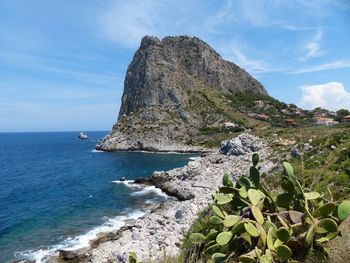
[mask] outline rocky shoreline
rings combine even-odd
[[[154,143],[152,140],[148,140],[144,139],[143,142],[129,138],[119,132],[115,132],[106,136],[101,140],[100,144],[96,145],[95,149],[100,151],[111,152],[125,151],[132,152],[143,151],[147,152],[164,153],[168,153],[172,152],[177,153],[206,153],[211,152],[211,149],[199,146],[187,145],[171,141],[171,142]]]
[[[114,232],[101,234],[99,238],[92,241],[90,248],[77,251],[60,251],[59,257],[48,259],[48,262],[92,262],[96,263],[109,262],[128,262],[128,256],[131,251],[135,251],[143,262],[158,262],[162,257],[175,255],[179,252],[183,238],[197,217],[198,213],[207,207],[212,201],[211,196],[222,182],[223,173],[229,173],[234,180],[241,176],[247,174],[251,163],[251,156],[253,152],[258,152],[262,160],[260,167],[261,172],[267,172],[273,168],[274,164],[265,158],[270,154],[267,144],[254,136],[243,134],[227,142],[222,146],[236,148],[229,152],[239,155],[227,155],[219,152],[213,153],[189,162],[186,166],[163,172],[155,172],[149,180],[139,180],[139,183],[153,184],[171,196],[165,203],[154,208],[141,218],[127,221],[124,227]]]

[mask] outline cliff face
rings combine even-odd
[[[166,37],[161,40],[155,37],[146,36],[142,39],[141,44],[128,68],[125,80],[121,106],[117,122],[114,126],[110,135],[103,139],[102,143],[97,148],[104,151],[125,150],[190,151],[200,151],[201,147],[192,144],[192,139],[199,134],[199,128],[211,126],[223,121],[234,121],[234,117],[228,112],[232,109],[227,98],[230,94],[239,91],[247,91],[267,95],[266,91],[262,85],[245,71],[236,65],[222,59],[218,53],[207,44],[198,38],[185,36],[175,37]]]

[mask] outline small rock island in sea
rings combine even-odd
[[[77,137],[81,140],[85,140],[88,139],[88,134],[87,136],[84,132],[80,132],[79,136]]]

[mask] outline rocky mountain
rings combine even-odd
[[[166,37],[161,40],[156,37],[146,36],[142,39],[141,44],[127,70],[124,85],[124,92],[117,122],[109,135],[104,138],[97,149],[107,151],[131,150],[170,151],[188,152],[204,150],[198,138],[203,137],[202,131],[211,126],[217,126],[221,123],[229,121],[237,123],[244,122],[245,116],[239,113],[231,103],[230,96],[237,92],[245,92],[269,96],[263,86],[243,69],[232,63],[225,60],[212,48],[206,43],[198,38],[185,36],[171,37]]]

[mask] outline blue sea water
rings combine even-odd
[[[130,153],[126,152],[108,153],[94,151],[94,147],[107,132],[88,132],[89,140],[81,141],[77,139],[78,132],[52,132],[48,133],[0,133],[0,262],[10,262],[15,259],[24,258],[40,262],[43,257],[54,252],[58,248],[79,248],[84,246],[100,232],[119,228],[127,218],[135,218],[142,215],[150,202],[163,202],[166,197],[157,189],[150,187],[141,188],[131,187],[124,183],[117,183],[113,182],[125,176],[127,180],[132,180],[142,176],[149,177],[155,170],[166,170],[185,165],[193,155],[179,154]]]

